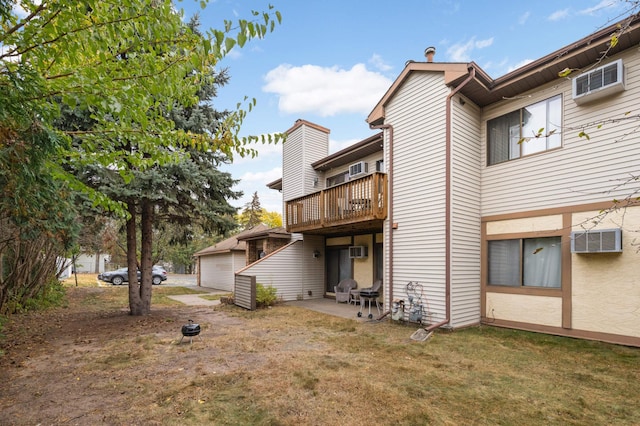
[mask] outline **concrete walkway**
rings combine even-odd
[[[360,322],[371,321],[368,317],[369,310],[367,304],[362,310],[362,317],[356,316],[361,309],[360,305],[355,305],[344,303],[336,303],[334,299],[321,298],[299,301],[292,301],[286,302],[287,305],[298,306],[307,309],[326,314],[344,318],[353,319]],[[202,296],[217,294],[229,294],[228,291],[198,286],[193,283],[183,282],[174,282],[179,280],[174,280],[171,285],[184,287],[207,293],[166,296],[187,305],[194,306],[215,306],[220,304],[220,300],[208,300],[201,297]],[[379,315],[374,303],[371,309],[373,316],[373,320],[377,319]]]
[[[194,294],[176,295],[166,296],[172,299],[178,301],[186,305],[197,306],[215,306],[220,304],[220,300],[208,300],[201,297],[201,296],[214,295],[220,294],[221,295],[229,294],[229,292],[221,290],[204,287],[196,286],[192,286],[186,285],[182,287],[193,288],[191,289],[207,292],[207,293]]]

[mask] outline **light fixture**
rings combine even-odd
[[[320,251],[316,250],[314,250],[313,253],[313,258],[316,259],[320,257]]]

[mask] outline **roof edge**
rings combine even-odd
[[[324,127],[306,120],[302,119],[297,119],[295,123],[292,127],[285,131],[286,134],[289,134],[300,127],[304,125],[308,126],[325,133],[330,134],[330,129]]]

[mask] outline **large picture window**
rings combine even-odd
[[[497,240],[488,242],[488,284],[492,285],[516,287],[534,287],[561,288],[561,237],[546,237],[544,238]]]
[[[531,154],[559,147],[561,146],[561,134],[562,120],[561,95],[553,97],[488,121],[487,126],[488,155],[487,164],[491,165],[519,158]]]

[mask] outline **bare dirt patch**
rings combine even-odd
[[[4,330],[5,338],[1,345],[5,356],[0,357],[0,382],[4,384],[0,402],[0,424],[84,424],[107,423],[112,424],[138,422],[147,424],[162,423],[162,415],[155,421],[147,409],[157,405],[165,383],[178,382],[188,383],[196,377],[211,374],[222,374],[241,365],[254,362],[246,356],[229,359],[224,356],[216,356],[215,340],[222,338],[243,325],[242,320],[207,308],[185,306],[154,309],[150,315],[142,317],[130,316],[126,308],[112,309],[107,311],[88,309],[86,303],[88,295],[101,289],[69,289],[69,307],[13,317]],[[202,326],[202,338],[195,338],[192,345],[187,337],[179,345],[181,325],[192,319]]]

